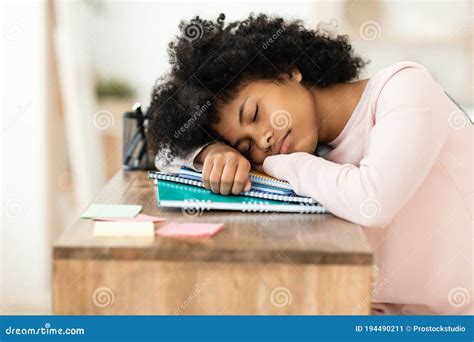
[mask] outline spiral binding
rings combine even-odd
[[[274,187],[280,188],[288,190],[292,190],[292,188],[290,184],[286,181],[274,179],[270,177],[264,175],[260,175],[252,172],[249,175],[250,181],[257,184],[261,184],[269,186]]]
[[[307,204],[319,204],[312,198],[308,197],[304,197],[289,195],[281,195],[262,192],[256,191],[249,191],[247,192],[242,192],[241,195],[257,198],[264,199],[280,201],[285,202],[291,202]],[[158,179],[180,183],[204,188],[204,184],[200,181],[194,180],[189,179],[158,172],[149,172],[148,178],[153,179]],[[263,179],[263,177],[257,176],[259,177]]]

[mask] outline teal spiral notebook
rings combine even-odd
[[[261,176],[253,177],[251,173],[250,178],[252,185],[250,191],[242,192],[240,195],[248,197],[252,197],[287,202],[291,202],[311,204],[316,204],[316,202],[313,198],[296,195],[291,188],[285,188],[289,185],[286,181],[284,187],[280,187],[280,184],[276,183],[272,180],[272,184],[268,180],[269,177],[263,178]],[[202,174],[199,172],[183,167],[182,167],[179,174],[177,173],[156,172],[156,171],[149,172],[149,179],[170,181],[194,186],[204,188],[204,184],[202,182]]]
[[[165,208],[181,208],[185,210],[203,211],[206,210],[234,210],[246,212],[283,212],[306,213],[327,213],[327,210],[317,203],[309,203],[269,199],[240,195],[230,195],[226,196],[214,193],[211,191],[196,185],[192,185],[170,180],[164,180],[162,174],[161,179],[157,178],[157,172],[150,172],[149,178],[154,179],[157,189],[158,206]],[[271,195],[275,197],[280,195]],[[167,177],[174,177],[169,175]]]

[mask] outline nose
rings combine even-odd
[[[267,130],[260,138],[260,148],[265,151],[270,150],[273,143],[273,133],[271,130]]]

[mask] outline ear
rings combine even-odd
[[[289,71],[288,75],[289,73],[290,80],[295,81],[299,83],[302,81],[302,75],[300,71],[297,67],[294,67]]]
[[[281,78],[280,79],[292,81],[295,81],[299,83],[303,80],[303,76],[301,73],[300,69],[296,68],[298,67],[293,67]]]

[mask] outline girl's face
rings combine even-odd
[[[313,97],[311,93],[301,82],[301,74],[297,71],[277,82],[263,81],[253,81],[246,84],[232,101],[219,107],[219,122],[213,125],[213,129],[217,132],[228,142],[250,160],[255,168],[260,169],[266,156],[299,152],[314,153],[318,141],[317,124]]]

